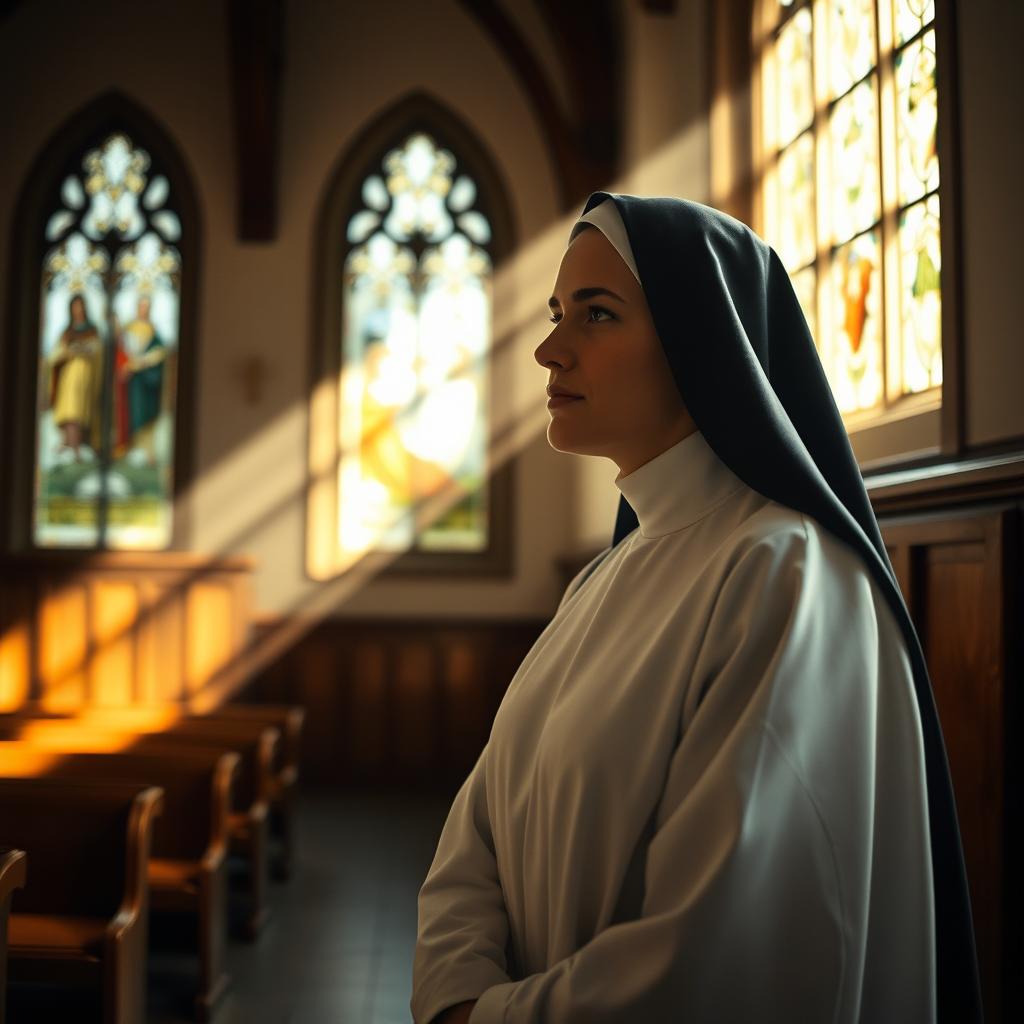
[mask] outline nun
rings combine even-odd
[[[926,667],[846,434],[788,275],[774,250],[742,223],[710,207],[683,199],[594,192],[573,228],[549,302],[554,326],[534,354],[548,374],[549,444],[561,452],[612,459],[620,498],[611,544],[579,572],[507,689],[483,751],[454,799],[419,897],[411,1008],[416,1024],[739,1022],[968,1022],[982,1019],[977,966],[961,844],[946,757]]]

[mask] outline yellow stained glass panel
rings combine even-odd
[[[843,95],[853,84],[863,78],[877,62],[874,0],[829,0],[828,33],[828,51],[830,94],[834,98]]]
[[[491,313],[492,259],[484,247],[491,239],[490,223],[482,212],[473,208],[477,187],[467,175],[456,176],[456,158],[423,133],[415,133],[383,158],[384,175],[366,180],[362,192],[368,208],[353,215],[347,227],[348,240],[361,239],[346,258],[339,434],[341,457],[339,468],[338,540],[342,551],[358,554],[370,550],[481,551],[488,544],[486,409]],[[420,252],[408,242],[418,238],[429,243]]]
[[[833,242],[841,243],[876,223],[880,217],[880,198],[876,83],[874,76],[853,90],[835,105],[830,121],[832,161],[831,174]]]
[[[778,252],[787,270],[793,271],[812,261],[815,255],[814,141],[812,133],[807,132],[781,154],[778,167],[779,189],[779,233]]]
[[[811,39],[812,17],[810,8],[804,7],[795,13],[782,30],[778,39],[776,52],[779,77],[778,98],[778,147],[783,148],[813,122],[814,106],[811,56]]]
[[[894,6],[895,38],[897,46],[911,38],[925,26],[934,20],[935,14],[934,0],[895,0]]]
[[[939,167],[936,136],[937,112],[935,32],[931,30],[896,55],[898,166],[899,200],[901,206],[908,205],[939,186]]]

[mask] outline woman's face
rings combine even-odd
[[[586,228],[572,240],[562,260],[549,306],[556,326],[535,351],[536,361],[549,370],[548,387],[561,388],[581,397],[549,406],[551,417],[547,433],[550,445],[559,451],[608,457],[617,464],[623,477],[696,430],[676,386],[639,283],[604,234],[596,228]]]

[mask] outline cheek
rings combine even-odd
[[[648,346],[634,351],[632,358],[617,360],[615,367],[610,370],[608,378],[611,383],[613,397],[617,404],[627,410],[630,417],[647,421],[660,420],[667,414],[673,413],[682,403],[669,367],[660,348],[653,352]]]

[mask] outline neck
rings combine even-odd
[[[611,457],[620,470],[616,478],[616,483],[679,442],[697,431],[696,425],[688,416],[686,420],[678,422],[668,431],[656,440],[645,445],[641,451],[634,450],[624,455]]]
[[[632,472],[616,477],[616,485],[636,514],[642,536],[652,538],[676,532],[690,526],[731,495],[746,486],[717,456],[698,431],[692,431],[679,441],[641,465]]]

